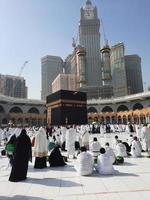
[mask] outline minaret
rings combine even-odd
[[[103,86],[107,86],[112,85],[111,71],[110,62],[110,48],[107,42],[101,50],[100,49],[101,53],[102,67],[102,82]]]
[[[86,70],[86,49],[83,47],[79,45],[78,45],[76,49],[77,59],[78,66],[79,70],[79,86],[80,88],[84,88],[86,85],[86,74],[85,76]]]

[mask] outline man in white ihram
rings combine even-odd
[[[148,155],[150,156],[150,128],[145,124],[142,129],[142,137],[145,148],[144,150],[148,151]]]
[[[61,145],[65,142],[66,138],[66,131],[67,131],[66,127],[62,126],[61,129]]]
[[[93,157],[95,157],[98,158],[96,157],[100,154],[100,150],[101,146],[96,137],[94,137],[93,140],[90,145],[90,150],[92,153]]]
[[[141,157],[142,147],[140,142],[136,136],[133,138],[133,140],[131,146],[131,153],[133,157]]]
[[[118,140],[118,144],[116,146],[115,152],[116,156],[128,157],[127,156],[127,152],[126,147],[122,142],[121,140]]]
[[[85,176],[88,175],[92,174],[93,170],[93,159],[91,154],[86,151],[86,147],[82,146],[80,150],[81,150],[81,152],[78,156],[75,164],[75,168],[79,175]]]
[[[105,150],[106,149],[102,148],[100,150],[100,155],[98,157],[97,162],[97,166],[95,167],[98,172],[103,175],[110,175],[114,173],[114,169],[112,164],[112,160],[110,156],[107,155]]]
[[[75,158],[75,148],[76,134],[76,130],[71,126],[68,130],[67,128],[66,135],[66,146],[65,147],[67,151],[67,156],[69,159],[69,155],[70,155],[74,156],[72,157]]]
[[[3,131],[0,127],[0,145],[1,147],[2,137]]]
[[[112,164],[115,163],[116,157],[115,159],[115,154],[112,148],[110,147],[108,141],[105,145],[106,155],[110,157],[112,161]]]
[[[80,130],[81,136],[82,146],[85,146],[88,150],[89,148],[89,133],[86,126],[81,125],[81,132]]]

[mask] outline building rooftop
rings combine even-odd
[[[46,101],[39,100],[29,99],[16,98],[2,95],[1,93],[0,96],[0,102],[8,102],[13,103],[28,104],[45,105],[46,103]]]
[[[148,91],[146,92],[141,93],[130,95],[129,95],[121,97],[106,99],[92,99],[87,101],[88,105],[91,104],[115,104],[120,103],[129,102],[133,101],[138,100],[150,99],[150,91]]]

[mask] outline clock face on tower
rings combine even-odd
[[[92,9],[85,9],[84,11],[84,15],[85,19],[93,19],[94,17],[94,13]]]

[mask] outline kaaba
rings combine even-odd
[[[48,96],[47,96],[46,100],[47,112],[47,123],[51,125],[68,125],[77,124],[75,125],[87,124],[87,98],[86,93],[82,92],[74,91],[62,90],[60,90],[56,92]]]

